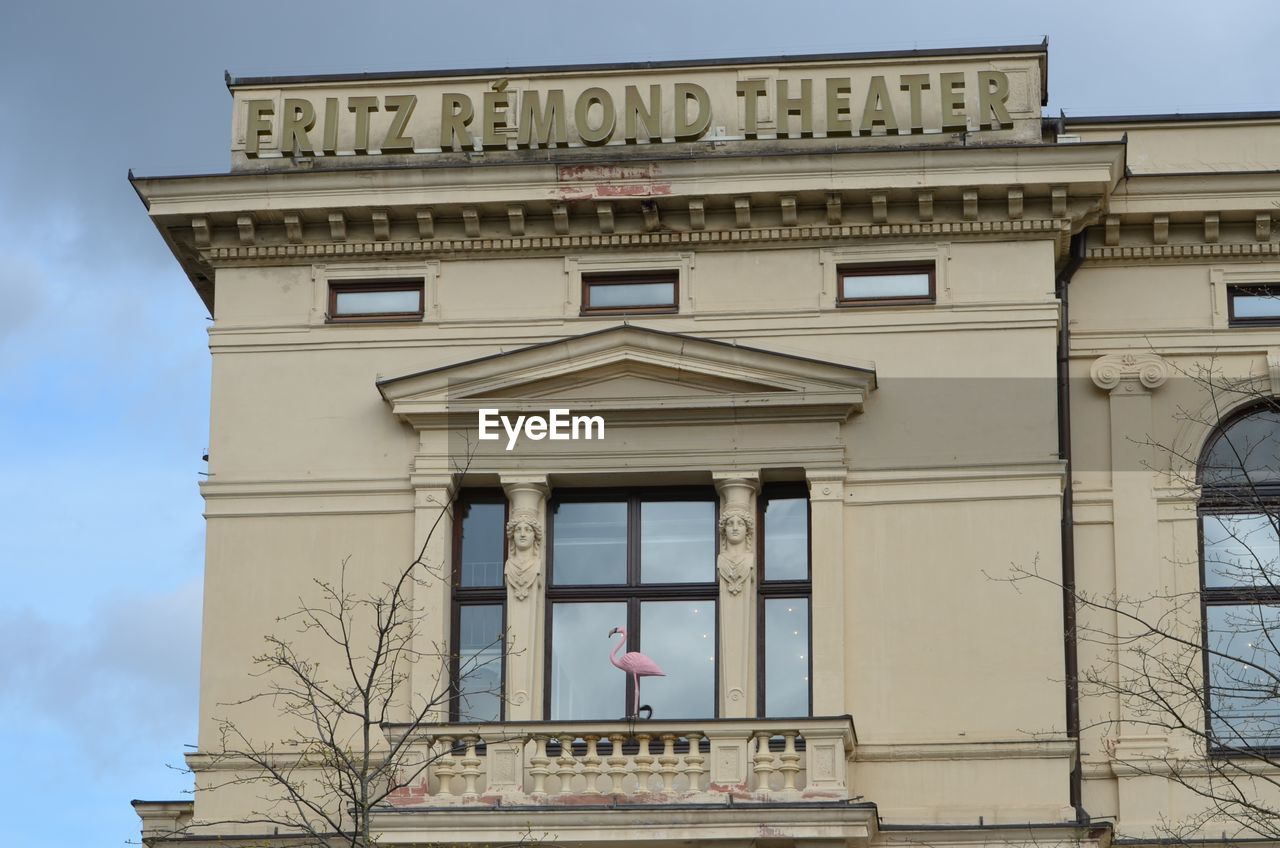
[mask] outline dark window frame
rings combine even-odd
[[[663,314],[675,314],[679,312],[680,294],[680,271],[675,269],[630,272],[600,272],[582,273],[581,278],[581,315]],[[672,284],[672,300],[670,304],[660,304],[636,306],[600,307],[591,305],[591,290],[593,286],[601,286],[645,284],[668,284]]]
[[[841,307],[868,307],[936,304],[936,262],[917,263],[843,264],[838,266],[836,276],[836,306]],[[845,297],[844,292],[846,278],[876,276],[900,276],[913,275],[923,273],[928,275],[928,295],[916,295],[885,297]]]
[[[379,323],[421,321],[425,313],[425,280],[421,278],[399,278],[393,279],[329,280],[326,313],[326,323],[336,324],[355,323]],[[415,290],[418,294],[418,308],[414,311],[375,313],[337,314],[337,299],[339,294],[358,292],[401,292]]]
[[[1280,755],[1280,737],[1271,745],[1249,745],[1238,742],[1223,744],[1215,737],[1210,633],[1208,613],[1210,607],[1244,605],[1280,608],[1280,587],[1256,586],[1209,586],[1205,549],[1204,518],[1215,515],[1246,515],[1267,513],[1273,516],[1280,515],[1280,483],[1252,484],[1246,477],[1243,484],[1229,485],[1215,484],[1198,479],[1202,488],[1197,510],[1197,539],[1199,564],[1204,733],[1209,754],[1217,756],[1254,755],[1273,757]],[[1280,399],[1251,404],[1224,417],[1206,441],[1198,465],[1198,477],[1202,477],[1213,449],[1235,423],[1261,412],[1275,411]]]
[[[468,508],[473,504],[489,504],[500,503],[504,506],[503,527],[503,561],[507,556],[506,523],[509,519],[509,504],[502,489],[468,489],[461,493],[455,501],[451,538],[452,564],[450,574],[451,604],[449,671],[450,679],[449,716],[452,722],[460,721],[458,681],[459,677],[461,633],[461,609],[466,606],[486,606],[499,605],[502,609],[501,633],[505,644],[507,623],[506,586],[504,578],[495,586],[462,586],[462,525]],[[504,646],[499,672],[499,722],[506,719],[506,658]]]
[[[812,507],[807,486],[802,483],[767,484],[757,498],[756,523],[756,545],[757,591],[756,616],[757,637],[756,642],[757,666],[757,716],[767,717],[766,704],[767,681],[766,672],[765,616],[766,601],[772,599],[804,599],[808,605],[807,671],[809,715],[813,715],[813,625],[812,576],[813,569],[812,544]],[[807,534],[807,577],[803,580],[769,580],[765,555],[765,513],[770,499],[803,499],[806,504]]]
[[[626,602],[627,652],[641,650],[640,604],[645,601],[672,601],[705,600],[715,603],[715,642],[716,660],[712,695],[713,715],[705,718],[718,718],[720,702],[720,612],[718,575],[712,562],[713,580],[706,583],[642,583],[640,570],[641,550],[641,503],[647,501],[672,501],[705,500],[714,504],[713,524],[715,536],[715,549],[718,553],[719,499],[712,487],[686,486],[679,487],[584,489],[555,491],[547,506],[547,525],[544,536],[546,560],[543,678],[544,682],[543,715],[550,721],[552,712],[552,666],[553,612],[555,603]],[[556,510],[561,503],[611,502],[620,500],[627,502],[627,570],[625,583],[556,585],[554,573],[554,527]],[[634,697],[633,682],[630,675],[625,677],[623,712]]]
[[[1228,327],[1269,327],[1280,326],[1280,282],[1273,283],[1245,284],[1227,284],[1227,295]],[[1237,297],[1242,295],[1254,297],[1259,296],[1275,298],[1277,305],[1277,315],[1273,316],[1247,317],[1238,317],[1235,313],[1235,302]]]

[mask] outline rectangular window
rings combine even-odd
[[[328,318],[331,322],[356,321],[398,321],[419,320],[423,317],[424,289],[424,280],[417,280],[330,282],[329,289]]]
[[[678,271],[655,271],[657,272],[582,274],[582,314],[645,313],[668,313],[678,311]]]
[[[651,707],[653,719],[715,717],[717,668],[716,495],[707,489],[673,489],[630,492],[558,493],[550,505],[547,596],[549,643],[547,661],[547,713],[549,720],[614,719],[633,714],[635,702],[634,678],[623,669],[612,667],[629,652],[644,652],[666,675],[640,677],[640,705]],[[617,627],[626,635],[609,635]]]
[[[811,711],[810,597],[811,589],[809,503],[803,486],[774,486],[766,489],[759,500],[760,541],[763,555],[760,559],[761,577],[759,581],[759,617],[763,646],[759,657],[760,713],[767,717],[787,717],[808,716]]]
[[[1205,671],[1208,683],[1208,733],[1216,747],[1234,749],[1276,749],[1280,744],[1280,699],[1274,695],[1280,678],[1280,663],[1274,641],[1280,630],[1280,540],[1275,515],[1258,512],[1210,512],[1200,515],[1202,576],[1205,629]]]
[[[504,581],[506,502],[501,492],[468,491],[456,503],[454,527],[454,562],[452,587],[454,632],[452,644],[457,647],[451,659],[451,675],[454,685],[450,708],[452,721],[501,721],[503,700],[506,591]]]
[[[1258,284],[1254,285],[1227,285],[1228,313],[1229,326],[1269,326],[1280,325],[1280,284]]]
[[[935,302],[935,270],[933,264],[923,265],[859,265],[841,266],[837,273],[838,288],[837,306],[863,306],[923,304]]]

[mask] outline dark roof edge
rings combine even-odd
[[[1067,125],[1096,125],[1170,122],[1246,121],[1251,120],[1280,120],[1280,110],[1260,110],[1256,111],[1144,114],[1098,116],[1064,116],[1061,120]],[[1046,123],[1050,122],[1057,123],[1060,119],[1056,118],[1045,118]]]
[[[842,61],[1029,53],[1048,54],[1047,40],[1038,44],[835,53],[762,56],[558,65],[542,65],[408,71],[272,76],[244,76],[226,75],[226,84],[229,90],[237,87],[289,85],[330,82],[387,81],[423,78],[452,78],[474,76],[633,70],[657,70],[706,67],[721,65],[776,65]]]

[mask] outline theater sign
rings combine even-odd
[[[229,78],[234,97],[233,151],[247,158],[376,156],[616,145],[668,145],[683,142],[826,138],[856,139],[866,144],[930,143],[972,135],[971,143],[1029,141],[1039,137],[1039,110],[1044,92],[1045,61],[1042,55],[1012,53],[991,57],[917,54],[911,57],[793,62],[782,58],[763,63],[682,65],[676,63],[581,70],[546,68],[480,73],[454,72],[372,76],[358,81]]]

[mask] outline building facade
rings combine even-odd
[[[327,642],[289,613],[328,608],[319,584],[374,598],[405,575],[405,637],[373,748],[402,757],[368,821],[383,844],[620,844],[847,845],[1220,840],[1265,834],[1277,768],[1265,755],[1280,708],[1266,687],[1279,665],[1257,644],[1273,614],[1269,467],[1274,468],[1272,381],[1280,378],[1280,234],[1280,113],[1045,119],[1046,45],[966,50],[297,78],[232,78],[232,168],[227,174],[133,179],[150,216],[211,312],[212,396],[200,715],[194,802],[136,802],[148,843],[287,839],[289,798],[270,799],[258,754],[299,776],[335,767],[308,756],[310,730],[254,662],[272,635],[324,681],[349,653],[367,657],[374,627]],[[1215,796],[1224,779],[1260,812],[1258,822]],[[645,653],[666,676],[631,676],[623,651]],[[1231,572],[1251,555],[1261,564],[1253,578]]]

